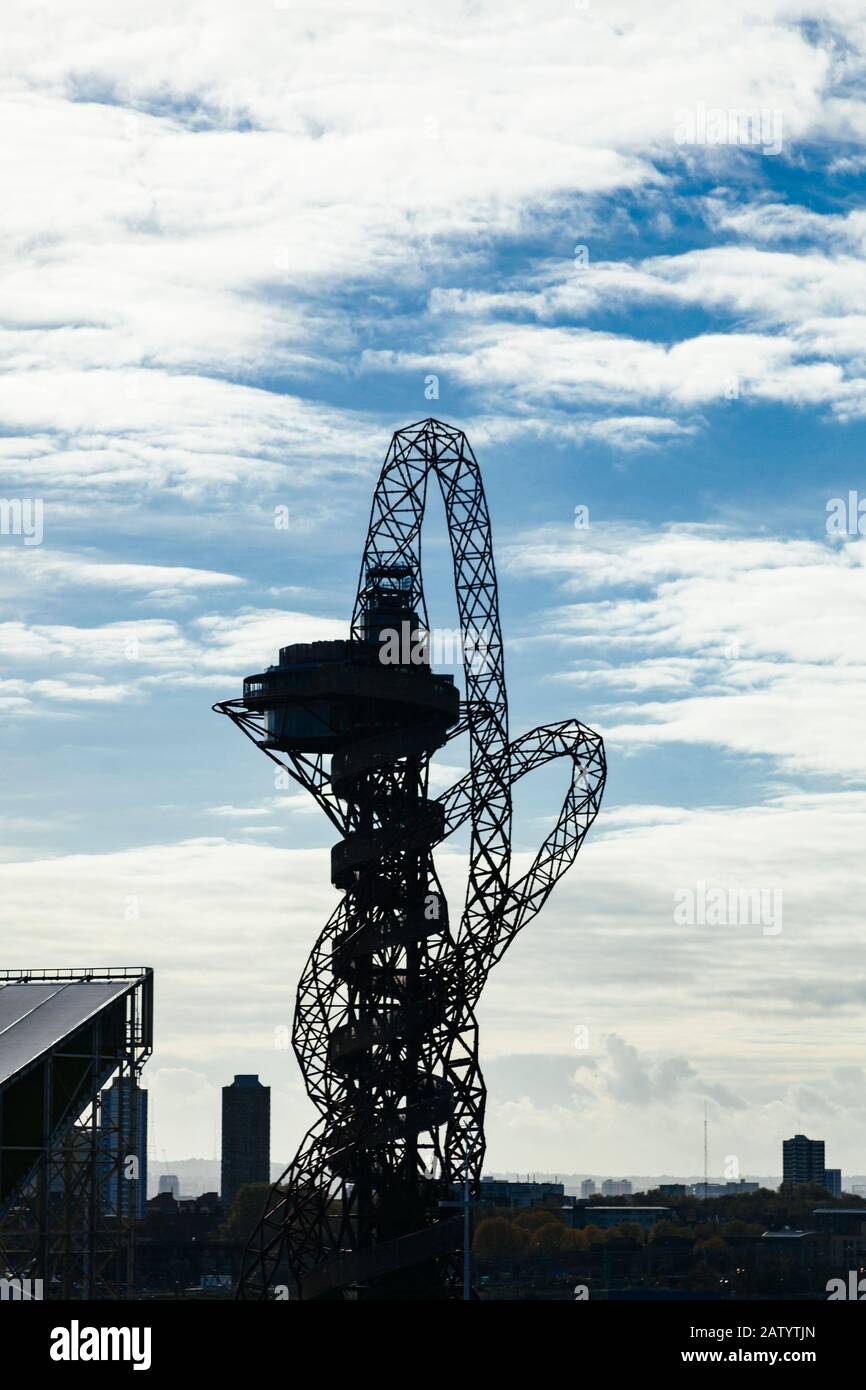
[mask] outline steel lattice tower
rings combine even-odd
[[[606,774],[601,737],[572,719],[509,740],[502,642],[489,518],[478,464],[462,431],[430,418],[395,432],[376,488],[349,638],[284,647],[278,665],[245,680],[243,698],[215,705],[314,796],[341,836],[332,853],[331,881],[345,894],[312,950],[298,988],[293,1040],[308,1092],[320,1113],[292,1164],[274,1187],[246,1255],[238,1296],[265,1299],[285,1279],[294,1298],[339,1297],[352,1285],[378,1298],[449,1297],[459,1285],[460,1221],[439,1207],[467,1177],[476,1194],[484,1158],[484,1093],[474,1009],[489,971],[521,929],[535,916],[575,857],[598,810]],[[431,474],[442,491],[452,552],[466,686],[463,700],[452,680],[431,670],[421,566],[421,527]],[[561,757],[571,759],[572,777],[561,811],[528,872],[513,882],[510,876],[511,789],[531,770]],[[462,825],[470,831],[468,887],[462,917],[452,925],[431,852]],[[441,797],[428,795],[431,754],[460,734],[469,734],[470,771]]]

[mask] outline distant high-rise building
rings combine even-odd
[[[632,1191],[632,1185],[630,1181],[625,1179],[608,1179],[603,1181],[602,1186],[602,1196],[616,1196],[631,1195]]]
[[[117,1077],[111,1086],[100,1093],[100,1145],[103,1168],[111,1170],[103,1189],[105,1207],[124,1217],[143,1217],[145,1213],[147,1185],[147,1133],[148,1099],[147,1091],[139,1086],[135,1079]],[[131,1152],[122,1152],[118,1165],[118,1149],[131,1147]]]
[[[841,1169],[834,1169],[826,1168],[824,1171],[824,1185],[833,1197],[841,1197],[842,1193],[842,1173]]]
[[[179,1198],[179,1179],[176,1175],[170,1174],[161,1174],[159,1180],[158,1190],[159,1194],[168,1193],[176,1200]]]
[[[587,1199],[594,1195],[597,1191],[597,1187],[595,1181],[591,1178],[587,1178],[581,1181],[580,1193],[582,1199]]]
[[[814,1183],[825,1185],[825,1141],[810,1140],[806,1135],[799,1134],[783,1141],[783,1181],[797,1184]]]
[[[228,1208],[241,1185],[254,1183],[268,1183],[270,1175],[270,1088],[262,1085],[257,1075],[242,1074],[235,1075],[233,1085],[222,1087],[222,1139],[221,1194],[223,1202]]]

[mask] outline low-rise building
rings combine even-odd
[[[577,1228],[595,1226],[601,1229],[609,1229],[618,1225],[629,1223],[635,1224],[646,1230],[652,1229],[659,1221],[670,1218],[671,1209],[663,1206],[641,1206],[637,1205],[619,1206],[593,1202],[588,1203],[577,1203],[572,1207],[563,1208],[563,1215],[568,1223]]]
[[[565,1198],[564,1184],[547,1182],[525,1182],[495,1179],[490,1177],[482,1177],[480,1187],[480,1202],[514,1210],[519,1210],[548,1203],[558,1203]]]

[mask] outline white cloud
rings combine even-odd
[[[272,816],[275,812],[284,813],[319,814],[319,807],[313,798],[304,789],[296,792],[285,792],[270,798],[262,804],[250,807],[243,807],[227,804],[207,808],[206,814],[237,821]],[[283,828],[276,824],[257,828],[256,833],[278,832]]]
[[[866,399],[866,378],[847,382],[842,368],[834,362],[801,362],[797,343],[781,335],[750,333],[709,333],[669,345],[591,329],[497,322],[468,324],[452,344],[423,354],[388,350],[366,351],[363,360],[367,368],[395,372],[433,370],[475,387],[483,387],[507,406],[515,397],[537,407],[542,403],[583,407],[660,402],[665,406],[687,409],[742,396],[795,404],[832,402],[841,412],[856,413]],[[611,443],[617,443],[617,429],[608,420],[603,426]],[[637,420],[634,432],[639,433],[643,422]]]
[[[11,434],[25,437],[20,453],[14,437],[7,441],[3,469],[10,479],[26,479],[30,487],[85,489],[91,497],[108,488],[173,490],[186,498],[206,490],[214,501],[248,478],[253,465],[259,490],[283,486],[302,491],[319,481],[322,474],[367,471],[371,455],[370,427],[353,414],[270,391],[192,375],[153,370],[104,369],[85,371],[46,368],[30,372],[11,371],[0,380],[0,417]]]
[[[9,702],[8,713],[36,713],[42,699],[119,700],[133,695],[144,699],[161,687],[203,686],[228,693],[243,677],[276,662],[280,647],[299,642],[346,637],[349,623],[287,609],[247,609],[229,614],[211,614],[192,619],[185,625],[170,619],[134,619],[90,627],[55,624],[0,623],[0,660],[17,671],[24,665],[51,672],[51,676],[6,679],[0,686]],[[102,675],[107,668],[113,674],[113,684]]]
[[[13,549],[8,543],[0,551],[0,590],[11,599],[24,591],[51,590],[101,589],[141,595],[152,601],[170,601],[202,591],[235,587],[244,583],[243,579],[234,575],[192,567],[111,561],[85,554],[39,547]]]
[[[745,1170],[772,1171],[777,1145],[793,1111],[772,1109],[794,1086],[821,1089],[827,1071],[860,1064],[854,1020],[863,1008],[857,928],[864,798],[862,793],[780,797],[766,805],[732,809],[634,808],[605,824],[604,810],[578,861],[535,923],[523,933],[491,975],[480,1008],[482,1047],[491,1064],[491,1164],[569,1167],[627,1163],[638,1108],[658,1169],[689,1167],[680,1144],[706,1094],[726,1114]],[[290,1025],[298,972],[337,900],[328,882],[328,850],[296,851],[210,838],[103,853],[66,855],[0,866],[0,920],[8,936],[25,941],[31,966],[148,963],[156,968],[156,1052],[152,1066],[190,1068],[215,1087],[239,1069],[257,1071],[274,1086],[298,1080],[293,1056],[275,1045],[278,1030]],[[702,880],[710,884],[778,887],[784,895],[784,928],[778,936],[765,936],[759,926],[683,927],[673,921],[674,892]],[[500,1115],[500,1107],[520,1102],[520,1071],[494,1063],[519,1052],[571,1056],[578,1103],[565,1094],[565,1114],[550,1124],[550,1143],[542,1145],[537,1127],[514,1132]],[[191,1133],[181,1100],[159,1104],[160,1143],[170,1154],[210,1151],[212,1114],[203,1106],[199,1133]],[[274,1107],[275,1154],[288,1155],[310,1113],[295,1093]],[[841,1163],[855,1163],[857,1135],[845,1110],[838,1108],[827,1132]],[[464,856],[444,848],[436,857],[452,906],[465,871]],[[575,1026],[588,1028],[588,1049],[574,1050]],[[605,1040],[613,1033],[623,1040],[614,1056]],[[521,873],[529,853],[516,856],[514,875]],[[585,1071],[588,1062],[603,1069],[597,1081]]]
[[[862,1011],[864,994],[859,967],[857,890],[864,795],[849,793],[782,796],[757,807],[673,809],[668,817],[634,806],[624,818],[602,811],[574,869],[563,879],[540,921],[520,936],[488,982],[480,1007],[481,1038],[490,1080],[489,1167],[538,1167],[541,1152],[547,1169],[686,1173],[697,1169],[704,1097],[710,1099],[713,1154],[737,1153],[743,1172],[777,1172],[782,1137],[815,1124],[819,1112],[800,1095],[803,1086],[834,1095],[832,1111],[817,1128],[847,1171],[859,1171],[866,1130],[853,1122],[850,1100],[832,1079],[842,1068],[861,1066],[849,1025]],[[678,926],[673,917],[674,893],[702,882],[727,889],[779,889],[784,925],[778,936],[764,935],[760,925]],[[561,1058],[563,1085],[559,1101],[522,1075],[515,1059],[539,1054]],[[608,1055],[611,1034],[623,1040],[615,1057]]]
[[[706,200],[710,227],[763,243],[805,238],[806,246],[784,251],[745,244],[722,244],[628,263],[592,259],[582,271],[563,261],[548,261],[510,286],[496,291],[437,288],[429,299],[435,334],[430,352],[368,351],[363,359],[368,368],[395,371],[434,369],[476,386],[487,383],[507,408],[510,396],[527,405],[598,405],[655,403],[683,410],[728,399],[758,399],[800,404],[827,404],[842,418],[861,415],[866,407],[866,316],[860,310],[866,291],[863,250],[866,239],[866,214],[820,215],[802,207],[777,204],[736,204],[718,198]],[[584,320],[605,311],[635,310],[652,303],[674,310],[701,309],[724,319],[717,332],[678,334],[676,317],[667,324],[668,342],[652,341],[590,327]],[[610,430],[610,443],[628,443]],[[649,435],[634,418],[635,434]]]
[[[579,656],[572,671],[559,662],[562,679],[610,695],[636,694],[640,701],[609,703],[593,721],[612,743],[632,747],[680,742],[718,747],[746,756],[769,756],[784,771],[858,780],[866,776],[866,758],[859,733],[865,672],[859,635],[866,596],[866,547],[860,540],[835,547],[827,543],[744,536],[712,526],[672,528],[657,532],[600,525],[566,543],[547,534],[526,537],[507,552],[506,563],[516,571],[558,578],[565,586],[595,593],[593,601],[567,605],[550,612],[527,640],[549,647],[555,641],[564,657],[572,643]],[[649,594],[634,594],[637,586],[648,586]]]
[[[575,1067],[568,1055],[503,1056],[488,1072],[493,1088],[488,1104],[488,1169],[539,1171],[538,1154],[545,1155],[544,1168],[553,1173],[589,1172],[598,1176],[633,1176],[642,1187],[664,1175],[696,1179],[703,1171],[703,1114],[707,1102],[710,1181],[730,1179],[732,1170],[745,1178],[764,1178],[775,1186],[782,1178],[782,1139],[796,1132],[828,1135],[828,1160],[843,1166],[848,1177],[862,1172],[861,1150],[866,1139],[866,1126],[851,1101],[863,1093],[866,1075],[856,1063],[818,1070],[808,1086],[791,1081],[772,1093],[760,1079],[745,1073],[738,1076],[736,1093],[697,1070],[684,1054],[640,1050],[614,1033],[601,1040],[593,1063]],[[522,1090],[513,1084],[515,1074],[526,1078]],[[546,1100],[544,1092],[555,1090],[558,1098]]]
[[[193,492],[237,487],[255,462],[260,486],[296,481],[299,463],[311,478],[360,463],[358,422],[345,411],[285,394],[289,380],[344,371],[363,338],[364,317],[386,318],[398,289],[418,290],[443,268],[477,264],[497,238],[544,226],[563,236],[564,201],[661,186],[698,164],[718,172],[742,160],[740,150],[681,149],[673,142],[677,111],[703,101],[727,108],[759,107],[782,112],[786,142],[846,140],[864,124],[863,102],[851,96],[853,74],[866,46],[861,18],[844,3],[824,4],[822,40],[812,41],[783,0],[756,14],[743,0],[699,14],[672,1],[654,6],[652,25],[638,23],[625,0],[587,10],[555,1],[472,6],[451,0],[432,17],[403,16],[399,25],[383,2],[328,9],[258,3],[249,16],[228,3],[157,0],[141,13],[90,0],[46,25],[44,10],[12,2],[0,72],[3,123],[13,135],[0,152],[7,272],[0,285],[7,311],[0,343],[0,416],[7,432],[25,436],[8,462],[18,475],[72,488],[147,487]],[[719,370],[767,379],[762,393],[773,399],[836,399],[843,394],[833,373],[799,364],[791,348],[759,340],[692,346],[668,364],[663,347],[623,343],[597,380],[588,360],[573,369],[561,359],[552,381],[542,377],[539,360],[581,356],[573,340],[525,334],[506,343],[469,345],[475,369],[507,382],[510,364],[549,396],[585,387],[619,399],[660,397],[683,404],[713,398]],[[670,427],[623,425],[606,430],[612,443],[632,448]],[[340,309],[334,288],[377,287],[361,312]],[[621,389],[635,370],[636,392]]]

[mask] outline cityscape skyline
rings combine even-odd
[[[822,1183],[826,1174],[826,1187],[837,1198],[843,1191],[866,1197],[866,1173],[825,1167],[825,1140],[813,1140],[801,1134],[780,1140],[782,1160],[777,1170],[739,1172],[732,1178],[727,1168],[708,1165],[706,1177],[696,1169],[656,1172],[564,1169],[558,1172],[536,1168],[526,1171],[486,1163],[484,1169],[484,1180],[527,1182],[563,1182],[574,1195],[623,1195],[670,1186],[684,1188],[700,1197],[705,1182],[719,1193],[760,1188],[776,1189],[785,1181]],[[235,1076],[234,1083],[221,1087],[223,1124],[218,1138],[215,1130],[213,1158],[157,1155],[148,1119],[146,1088],[141,1088],[144,1095],[144,1131],[146,1138],[145,1184],[148,1198],[171,1187],[179,1197],[190,1200],[216,1190],[224,1201],[226,1152],[233,1142],[225,1127],[226,1097],[241,1083],[256,1083],[268,1096],[265,1122],[266,1144],[270,1143],[270,1088],[262,1086],[257,1076]],[[250,1160],[246,1154],[242,1161],[257,1163],[261,1173],[254,1181],[274,1184],[287,1166],[288,1158]],[[177,1169],[187,1174],[184,1186],[179,1179]],[[249,1136],[244,1134],[244,1148],[249,1149]]]
[[[628,1168],[628,1137],[613,1162],[601,1162],[577,1171],[564,1153],[565,1162],[540,1168],[538,1153],[525,1146],[524,1151],[529,1162],[508,1161],[510,1155],[489,1153],[485,1168],[501,1173],[515,1173],[519,1171],[544,1171],[548,1176],[555,1171],[581,1172],[581,1176],[593,1175],[632,1176],[636,1170]],[[219,1161],[219,1133],[216,1117],[219,1111],[221,1083],[218,1075],[214,1084],[201,1086],[196,1093],[198,1111],[196,1131],[207,1138],[196,1151],[173,1149],[169,1163]],[[725,1157],[735,1157],[743,1173],[782,1179],[782,1162],[760,1162],[760,1155],[752,1161],[734,1148],[737,1129],[722,1127],[720,1134],[714,1118],[710,1125],[711,1145],[710,1169],[713,1173],[713,1152],[723,1156],[716,1159],[717,1177],[722,1178]],[[649,1173],[678,1176],[690,1171],[699,1175],[703,1170],[703,1110],[691,1116],[691,1130],[683,1130],[686,1147],[692,1151],[691,1167],[679,1163],[660,1165]],[[831,1140],[828,1130],[828,1146],[838,1155],[840,1150],[847,1156],[841,1171],[856,1174],[863,1165],[862,1181],[866,1184],[866,1162],[858,1156],[858,1144],[851,1142],[846,1145],[845,1128],[841,1127]],[[272,1123],[277,1132],[288,1132],[280,1124],[279,1101],[284,1092],[276,1071],[271,1073]],[[151,1094],[151,1124],[158,1135],[149,1150],[150,1162],[162,1164],[162,1153],[167,1151],[157,1127],[157,1111]],[[562,1076],[567,1070],[566,1059],[542,1058],[544,1084],[549,1085],[550,1061],[560,1061]],[[781,1141],[778,1133],[767,1135],[762,1151],[768,1156],[778,1149]],[[272,1151],[290,1156],[292,1141],[282,1142],[276,1139]],[[148,1088],[155,1069],[148,1071]],[[796,1124],[787,1126],[792,1131],[799,1128]],[[526,1064],[530,1059],[520,1058]]]

